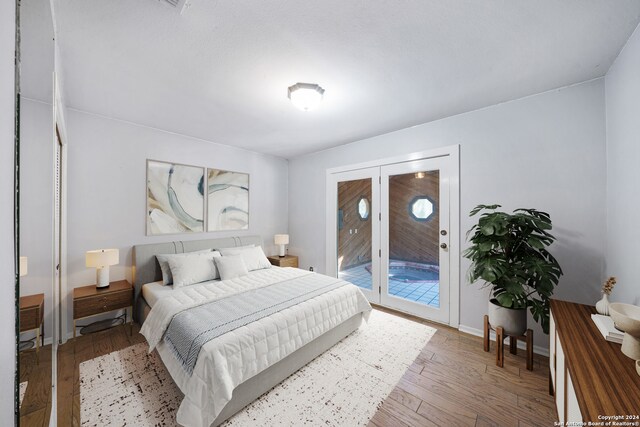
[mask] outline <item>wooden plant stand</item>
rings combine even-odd
[[[488,315],[484,315],[484,352],[490,352],[490,330],[493,329],[496,331],[496,342],[497,346],[496,355],[496,365],[500,367],[504,367],[504,339],[508,336],[509,338],[509,343],[510,353],[517,354],[517,341],[522,339],[526,344],[526,370],[533,371],[533,331],[528,328],[523,336],[512,336],[505,335],[503,328],[499,326],[494,329],[490,324]]]

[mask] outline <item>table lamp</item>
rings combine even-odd
[[[86,267],[93,267],[97,269],[96,287],[100,288],[109,287],[109,266],[119,264],[119,249],[99,249],[99,250],[86,251]]]
[[[289,242],[289,235],[285,234],[276,234],[274,237],[274,243],[279,246],[279,256],[284,258],[285,254],[285,247]]]
[[[19,259],[19,276],[26,276],[28,273],[28,258],[25,256],[20,256]]]

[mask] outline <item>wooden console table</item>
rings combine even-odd
[[[591,314],[597,313],[594,307],[565,301],[551,300],[550,339],[550,391],[554,391],[559,421],[564,423],[569,422],[603,422],[602,417],[613,416],[633,417],[640,416],[640,376],[636,373],[635,362],[620,351],[620,345],[605,340],[591,319]],[[617,419],[618,422],[639,422],[639,418]]]

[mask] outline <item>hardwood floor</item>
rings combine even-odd
[[[70,340],[65,344],[58,347],[58,395],[57,414],[58,426],[80,426],[80,400],[79,365],[83,362],[127,347],[145,341],[144,337],[138,333],[139,329],[137,325],[133,325],[133,332],[130,336],[130,325],[121,325],[107,330],[82,336]]]
[[[484,353],[481,339],[444,326],[435,324],[410,316],[401,316],[434,327],[437,331],[388,397],[381,405],[371,421],[368,427],[425,426],[550,426],[557,419],[552,397],[548,396],[548,359],[535,355],[533,372],[526,371],[524,351],[520,349],[518,357],[505,352],[505,367],[501,368],[495,366],[495,343],[492,343],[492,352]],[[79,380],[79,363],[144,341],[134,324],[133,334],[129,336],[129,326],[119,326],[106,331],[79,337],[58,348],[58,426],[79,426],[80,417]],[[41,426],[46,424],[38,423],[36,412],[31,412],[33,419],[21,418],[21,426]],[[399,313],[383,309],[394,314]]]
[[[437,328],[437,332],[430,340],[395,388],[380,407],[370,423],[369,427],[406,426],[551,426],[557,419],[554,401],[548,393],[548,359],[534,354],[534,371],[526,371],[525,350],[519,350],[517,357],[506,350],[504,368],[496,367],[495,341],[491,343],[491,353],[484,352],[481,338],[469,335],[448,327],[434,324],[412,316],[401,316]],[[382,309],[394,314],[400,313]]]
[[[37,358],[35,350],[28,350],[20,352],[20,382],[28,381],[26,392],[20,410],[20,426],[37,427],[45,427],[49,425],[51,406],[51,378],[52,374],[51,353],[51,345],[41,347]]]

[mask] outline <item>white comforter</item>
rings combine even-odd
[[[367,319],[371,308],[365,297],[357,287],[346,282],[344,286],[227,333],[210,341],[203,346],[191,376],[186,373],[162,340],[164,334],[173,316],[183,310],[254,288],[265,286],[295,277],[306,276],[312,281],[317,274],[293,268],[274,268],[255,271],[244,277],[225,281],[208,282],[178,289],[157,302],[151,310],[141,329],[150,346],[150,351],[156,348],[177,385],[185,395],[177,414],[177,422],[185,426],[204,427],[210,425],[232,397],[233,390],[240,384],[264,370],[316,338],[358,313],[364,312]]]

